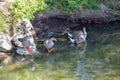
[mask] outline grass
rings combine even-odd
[[[7,23],[6,22],[6,17],[0,9],[0,31],[3,31],[5,28]]]
[[[58,8],[62,9],[65,13],[76,11],[79,11],[77,10],[81,11],[85,9],[98,9],[99,7],[98,3],[94,0],[63,0],[65,1],[59,0],[60,1],[56,0],[46,0],[47,5],[51,8]]]
[[[99,4],[100,2],[105,3],[107,4],[105,5],[112,5],[112,2],[105,0],[63,0],[65,1],[61,0],[57,1],[59,0],[16,0],[16,2],[11,3],[11,7],[10,8],[12,13],[12,17],[20,18],[21,19],[26,18],[33,19],[35,15],[36,14],[40,11],[47,11],[51,9],[58,8],[56,9],[60,9],[65,13],[77,11],[81,11],[87,9],[100,9]]]
[[[16,0],[15,2],[11,3],[11,8],[10,6],[12,13],[12,15],[18,18],[22,19],[26,18],[33,19],[35,14],[39,11],[44,10],[47,6],[45,2],[43,1],[45,0]]]

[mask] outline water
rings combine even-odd
[[[61,37],[57,38],[58,40],[55,44],[55,52],[50,54],[43,52],[47,52],[42,48],[40,48],[41,52],[45,55],[41,56],[41,58],[37,58],[33,61],[31,61],[28,63],[24,65],[12,64],[10,64],[4,68],[0,69],[0,80],[120,80],[120,48],[120,27],[119,29],[120,24],[106,24],[102,25],[93,25],[88,27],[87,29],[88,33],[87,44],[85,48],[85,50],[83,54],[80,54],[76,49],[69,46],[67,41],[66,39]],[[39,46],[41,47],[42,45],[40,44]]]

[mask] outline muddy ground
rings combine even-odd
[[[41,12],[37,14],[34,20],[32,20],[32,23],[35,28],[36,32],[39,33],[43,33],[51,31],[56,32],[60,32],[64,30],[64,29],[68,27],[73,30],[74,29],[81,29],[84,25],[85,27],[92,24],[105,24],[107,23],[118,22],[119,24],[120,20],[120,12],[118,11],[113,10],[109,9],[105,9],[103,10],[87,10],[80,12],[76,12],[67,14],[63,14],[60,10],[52,10],[48,12],[44,13],[46,12]]]

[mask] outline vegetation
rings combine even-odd
[[[120,10],[120,4],[116,4],[114,7],[114,9],[119,10]]]
[[[26,18],[33,19],[35,14],[39,11],[47,9],[47,5],[46,5],[44,0],[17,0],[14,2],[10,3],[11,15],[9,16],[11,20],[10,19],[10,23],[13,25],[11,25],[11,29],[13,29],[13,28],[18,21],[18,19],[22,19]]]
[[[7,16],[8,15],[3,15],[0,10],[0,29],[2,29],[4,28],[2,27],[6,25],[6,21],[5,19],[9,20],[8,22],[10,23],[12,27],[15,25],[19,17],[21,19],[26,18],[33,19],[35,15],[36,14],[40,11],[48,11],[48,10],[56,8],[56,9],[60,9],[65,13],[67,13],[77,11],[81,11],[87,9],[100,9],[99,5],[101,4],[99,3],[103,3],[107,5],[112,8],[119,10],[120,9],[120,5],[118,4],[114,6],[113,7],[113,2],[111,0],[107,1],[109,0],[63,0],[65,1],[61,0],[17,0],[14,2],[10,3],[10,5],[11,15]]]
[[[30,18],[30,19],[34,18],[34,15],[39,11],[44,10],[44,11],[55,8],[61,9],[66,13],[73,11],[79,10],[90,9],[98,9],[100,8],[99,5],[100,2],[105,3],[106,3],[106,4],[111,6],[112,3],[110,1],[106,0],[63,0],[65,1],[61,0],[16,0],[16,2],[13,2],[11,5],[12,14],[15,15],[13,16],[21,19],[26,18]]]
[[[4,28],[6,25],[6,16],[3,14],[1,10],[0,11],[0,31],[4,30]]]
[[[59,0],[46,0],[46,3],[52,8],[60,8],[64,11],[66,12],[79,10],[88,9],[98,9],[99,7],[96,1],[94,0],[63,0],[65,1],[61,0],[57,1]]]
[[[13,2],[11,5],[12,14],[15,15],[13,16],[21,19],[26,18],[31,18],[29,19],[33,18],[35,13],[39,11],[44,10],[47,6],[44,0],[16,0],[16,2]]]

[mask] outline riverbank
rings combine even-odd
[[[99,4],[97,0],[94,5],[91,4],[95,2],[93,1],[92,0],[90,5],[88,0],[88,2],[86,2],[86,7],[85,9],[85,5],[79,1],[78,2],[80,3],[77,3],[77,1],[72,1],[76,3],[73,3],[68,0],[63,4],[62,3],[64,2],[58,1],[60,2],[56,2],[53,0],[51,3],[49,0],[47,1],[41,1],[41,4],[44,5],[40,7],[40,11],[38,5],[39,6],[40,5],[38,0],[36,0],[37,2],[33,1],[35,2],[28,1],[29,5],[34,5],[32,3],[36,4],[36,6],[32,6],[32,8],[27,7],[23,4],[22,3],[24,2],[20,1],[12,0],[13,4],[9,5],[7,4],[11,1],[1,0],[1,4],[0,7],[4,14],[9,12],[9,18],[8,15],[5,21],[5,24],[8,24],[9,22],[9,28],[11,28],[17,24],[17,20],[18,18],[22,18],[22,19],[27,17],[28,18],[33,17],[35,14],[35,18],[31,19],[34,26],[38,34],[39,33],[40,33],[48,31],[52,29],[52,31],[56,32],[61,31],[65,28],[67,27],[74,28],[81,28],[81,25],[85,26],[91,24],[99,24],[115,22],[119,22],[120,20],[120,16],[119,5],[119,1],[115,0],[112,0],[112,2],[110,2],[110,5],[106,4],[110,1],[100,1],[100,3]],[[73,4],[76,4],[76,8],[74,8]],[[59,5],[64,5],[60,7],[59,6]],[[48,6],[50,8],[47,10]],[[30,12],[26,13],[24,13],[28,11]],[[12,33],[8,31],[6,31],[9,33]],[[27,2],[24,3],[27,5]],[[14,20],[11,18],[14,17]],[[22,4],[18,4],[18,2],[20,3]],[[50,4],[55,3],[52,5]],[[14,6],[17,5],[17,7]],[[16,9],[17,11],[17,12],[15,11]],[[64,4],[67,3],[69,4]],[[38,13],[39,10],[40,12]],[[82,2],[84,2],[83,0]],[[42,8],[43,6],[43,10]],[[5,26],[7,25],[3,25]],[[24,7],[21,7],[22,6]],[[97,8],[98,7],[100,8]],[[65,10],[66,9],[68,10]],[[32,13],[33,12],[35,13]],[[65,13],[66,12],[68,13]],[[57,29],[59,30],[56,30]]]
[[[34,19],[33,18],[32,23],[38,33],[49,31],[59,32],[63,30],[68,27],[71,28],[79,28],[79,30],[82,26],[86,26],[92,24],[106,24],[106,23],[108,24],[114,22],[120,22],[120,11],[118,11],[106,8],[105,6],[101,6],[104,8],[101,10],[92,10],[94,9],[89,10],[85,10],[80,12],[79,10],[79,12],[75,12],[67,14],[63,14],[61,10],[56,9],[48,11],[47,13],[43,12],[38,13]]]

